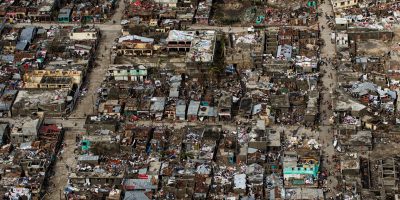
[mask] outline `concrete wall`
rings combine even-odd
[[[12,134],[10,140],[12,144],[17,144],[27,142],[31,142],[35,140],[36,140],[36,135],[18,135]]]
[[[72,32],[74,33],[70,33],[70,39],[73,40],[97,40],[98,36],[96,32]]]
[[[348,32],[348,36],[349,40],[360,41],[365,41],[370,39],[383,40],[392,40],[393,36],[394,38],[394,33],[390,31],[362,31],[356,30],[354,31],[350,31]]]
[[[114,124],[99,123],[97,124],[85,124],[85,127],[87,131],[87,133],[93,133],[97,130],[105,130],[116,131],[116,125]]]
[[[81,184],[85,183],[86,179],[87,178],[89,179],[91,185],[96,184],[108,184],[117,186],[117,187],[121,185],[122,183],[122,178],[114,177],[116,178],[111,177],[107,178],[101,177],[80,177],[78,178],[71,178],[71,183],[76,184]]]

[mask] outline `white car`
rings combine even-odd
[[[252,26],[248,28],[247,31],[250,32],[254,32],[255,30],[256,29]]]
[[[130,23],[130,21],[128,20],[122,20],[120,24],[122,25],[126,25]]]

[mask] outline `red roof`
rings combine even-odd
[[[137,1],[133,4],[136,6],[141,6],[141,1],[139,0],[135,0]]]
[[[59,132],[60,130],[57,125],[53,124],[49,124],[51,125],[45,125],[40,128],[40,132],[44,133],[48,133]]]

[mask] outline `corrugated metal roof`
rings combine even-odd
[[[197,115],[198,113],[198,112],[200,105],[200,101],[195,101],[194,100],[190,101],[190,102],[187,113],[189,115]]]
[[[150,110],[153,112],[156,112],[163,111],[165,106],[166,100],[166,98],[164,97],[153,97],[151,100],[152,102]]]
[[[0,124],[0,144],[3,145],[3,137],[7,128],[9,125],[7,124]]]
[[[69,8],[65,8],[61,9],[59,13],[58,18],[67,18],[67,17],[69,18],[71,14],[71,9]]]
[[[178,100],[176,104],[176,116],[181,117],[185,117],[186,111],[186,104],[184,100]]]
[[[23,29],[20,35],[19,41],[26,41],[31,42],[33,39],[35,34],[36,28],[34,27],[28,27],[24,29]]]
[[[124,200],[151,200],[145,195],[144,191],[126,191],[125,194]]]
[[[28,41],[24,40],[26,41],[19,41],[16,46],[17,51],[18,50],[21,50],[22,51],[26,49],[28,44]]]
[[[154,185],[152,184],[150,179],[126,179],[124,182],[124,186],[127,190],[131,189],[136,190],[144,190],[153,189],[157,189],[157,185]]]
[[[99,160],[99,156],[86,155],[82,155],[78,157],[78,161],[97,161]]]

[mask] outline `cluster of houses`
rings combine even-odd
[[[0,56],[2,81],[0,92],[0,107],[1,116],[8,117],[29,116],[36,112],[46,112],[47,117],[63,117],[69,114],[73,109],[84,88],[86,77],[90,69],[93,65],[94,56],[100,36],[100,32],[97,28],[87,27],[54,27],[47,29],[33,26],[21,28],[17,28],[6,26],[2,30],[2,39],[1,43],[2,49]]]
[[[54,21],[62,23],[77,22],[86,22],[99,23],[104,22],[110,18],[113,14],[117,5],[115,0],[102,0],[76,1],[54,0],[36,0],[32,1],[28,0],[19,0],[15,1],[2,1],[0,7],[0,17],[6,21],[11,23],[28,22],[50,22]]]
[[[10,124],[1,122],[0,127],[1,147],[0,152],[1,168],[0,191],[2,198],[9,199],[18,199],[22,198],[29,199],[40,199],[46,193],[50,178],[54,176],[53,169],[58,154],[61,148],[64,135],[64,131],[62,127],[54,124],[45,124],[43,113],[39,113],[34,117],[27,117],[15,118],[14,122]]]
[[[269,8],[266,1],[256,0],[249,5],[242,1],[224,0],[226,6],[218,13],[221,3],[207,0],[193,1],[180,0],[124,1],[125,8],[120,33],[111,46],[110,63],[93,99],[93,113],[85,115],[84,132],[77,134],[74,155],[77,165],[68,166],[68,182],[62,195],[67,199],[260,199],[324,199],[331,189],[335,190],[338,199],[398,199],[398,134],[400,130],[399,105],[400,44],[396,36],[399,32],[400,2],[386,0],[351,1],[332,0],[333,15],[327,13],[319,14],[317,1],[289,2],[286,9],[273,0]],[[64,118],[73,111],[86,90],[87,76],[93,66],[102,31],[94,26],[61,27],[57,26],[46,28],[31,26],[23,27],[1,26],[0,50],[0,113],[9,123],[0,123],[0,192],[6,198],[40,199],[45,193],[55,160],[62,145],[64,127],[45,123],[47,118]],[[118,2],[102,0],[98,7],[91,1],[68,4],[56,1],[7,1],[0,6],[0,15],[10,20],[53,20],[53,9],[61,8],[56,19],[60,22],[92,21],[101,22],[110,17]],[[237,14],[252,27],[241,31],[222,31],[217,28],[189,29],[193,23],[197,26],[221,23],[220,13],[227,14],[241,5],[247,6]],[[326,17],[331,32],[331,41],[323,41],[318,17]],[[331,43],[335,49],[335,58],[329,62],[320,55],[325,43]],[[334,73],[329,74],[332,90],[326,92],[320,83],[328,65]],[[319,143],[324,134],[332,134],[334,140],[328,145]],[[332,156],[328,157],[324,146],[333,146]],[[33,14],[33,5],[39,8],[39,14]],[[325,93],[330,93],[334,98],[326,100]],[[327,110],[334,114],[326,120]],[[337,184],[332,189],[332,176]]]
[[[347,198],[366,198],[383,199],[398,198],[398,177],[391,175],[397,173],[398,158],[392,145],[398,141],[398,105],[399,63],[398,51],[399,47],[397,37],[398,31],[400,4],[395,1],[350,1],[332,0],[334,14],[331,19],[333,29],[331,42],[335,45],[337,57],[333,67],[337,70],[337,84],[334,91],[336,98],[332,101],[334,114],[331,121],[336,127],[334,134],[334,147],[338,154],[335,163],[340,174],[340,189]]]

